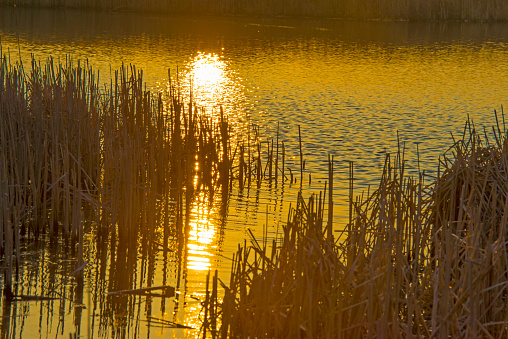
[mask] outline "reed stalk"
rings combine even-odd
[[[494,142],[489,144],[487,134],[480,136],[468,121],[462,139],[455,142],[451,150],[441,161],[439,174],[433,182],[426,185],[422,174],[417,180],[404,174],[404,150],[400,148],[395,157],[387,156],[378,188],[371,194],[351,200],[351,222],[341,229],[348,234],[336,242],[329,236],[328,227],[323,228],[321,197],[316,205],[314,195],[307,200],[299,193],[296,207],[289,212],[287,224],[283,228],[283,240],[268,250],[253,238],[250,246],[239,247],[234,263],[229,286],[225,286],[226,293],[221,306],[222,312],[220,333],[222,337],[345,337],[501,337],[506,334],[508,309],[506,304],[508,265],[507,254],[508,200],[505,193],[508,186],[508,140],[504,125],[498,124],[492,131]],[[350,182],[353,177],[351,164]]]
[[[244,144],[240,138],[236,141],[241,147],[238,158],[231,148],[232,128],[222,112],[220,121],[215,121],[191,102],[185,103],[173,81],[166,99],[162,93],[153,94],[145,89],[142,71],[133,66],[123,66],[115,72],[109,84],[99,91],[99,78],[90,65],[68,59],[63,63],[56,63],[50,58],[44,65],[33,59],[30,72],[26,72],[21,64],[12,65],[5,54],[0,60],[0,205],[0,252],[5,261],[5,289],[8,296],[21,260],[21,242],[38,239],[48,233],[53,239],[64,238],[78,258],[80,266],[84,263],[84,240],[86,232],[97,231],[100,240],[109,234],[115,264],[135,268],[136,254],[141,245],[142,254],[152,259],[157,248],[158,234],[164,233],[164,249],[168,248],[168,239],[175,236],[182,244],[186,239],[191,205],[198,192],[206,191],[212,196],[219,189],[227,200],[233,178],[239,176],[242,187],[246,173],[253,173],[254,162],[246,162]],[[117,282],[113,276],[110,288],[114,290],[133,289],[132,281],[119,276]],[[258,172],[261,167],[259,155]]]

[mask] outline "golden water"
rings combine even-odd
[[[327,154],[335,155],[335,218],[338,231],[347,218],[348,161],[354,161],[356,193],[377,181],[386,151],[397,150],[397,131],[401,147],[405,147],[408,171],[417,172],[416,154],[418,145],[420,168],[431,174],[435,172],[438,158],[452,142],[450,133],[460,133],[468,114],[480,128],[494,123],[493,110],[506,103],[508,96],[508,24],[427,24],[375,22],[370,23],[278,18],[170,18],[117,13],[14,9],[0,8],[0,36],[4,54],[8,52],[12,62],[21,61],[27,68],[32,54],[43,63],[49,55],[64,62],[69,55],[75,62],[87,60],[99,72],[101,81],[108,82],[112,74],[122,63],[135,65],[143,70],[148,89],[166,92],[169,85],[168,68],[173,82],[179,82],[184,96],[190,96],[211,115],[218,115],[220,105],[241,134],[258,125],[263,142],[275,140],[278,123],[280,130],[279,140],[286,144],[286,166],[299,173],[298,124],[301,128],[306,166],[303,188],[308,193],[323,189],[327,174]],[[227,284],[232,254],[247,237],[247,227],[260,238],[265,228],[270,237],[274,237],[285,220],[290,203],[294,203],[300,183],[277,186],[266,183],[258,190],[253,187],[240,191],[235,187],[226,204],[218,194],[211,202],[206,194],[198,197],[191,207],[186,248],[179,252],[176,244],[166,252],[161,249],[153,259],[145,257],[141,248],[123,267],[113,264],[118,245],[99,241],[92,233],[87,236],[87,261],[83,297],[76,280],[62,280],[76,268],[76,261],[61,244],[39,243],[28,245],[17,294],[45,294],[54,289],[67,299],[39,302],[18,302],[3,308],[2,337],[23,338],[67,337],[78,332],[80,336],[132,338],[199,337],[200,315],[207,271],[218,269],[220,279]],[[167,284],[177,287],[179,295],[165,300],[142,297],[108,298],[110,279],[130,279],[134,288]],[[153,319],[170,320],[196,329],[169,329]]]

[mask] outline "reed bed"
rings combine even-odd
[[[508,310],[506,306],[508,266],[506,230],[508,215],[507,183],[508,141],[503,118],[490,134],[479,134],[469,121],[461,138],[442,159],[437,177],[428,185],[423,174],[416,179],[405,175],[403,151],[387,157],[379,186],[374,192],[350,200],[350,221],[341,234],[333,234],[333,159],[329,159],[328,200],[326,193],[306,199],[300,194],[280,237],[242,245],[233,259],[231,279],[228,284],[219,281],[216,275],[210,277],[205,305],[204,331],[223,337],[393,337],[472,336],[503,337],[507,332]],[[154,250],[170,251],[169,239],[180,239],[174,251],[184,251],[190,205],[198,192],[220,193],[226,205],[231,187],[237,182],[241,187],[266,180],[273,183],[298,180],[285,174],[284,144],[275,139],[262,144],[256,130],[245,140],[236,137],[224,111],[216,121],[190,102],[184,102],[175,83],[170,86],[169,101],[144,89],[142,72],[133,66],[119,68],[106,88],[100,89],[98,76],[89,65],[67,61],[62,64],[32,62],[30,73],[4,55],[0,64],[0,251],[6,263],[4,273],[4,297],[13,298],[11,286],[19,268],[22,244],[46,234],[63,241],[76,253],[82,268],[84,233],[97,231],[96,250],[104,253],[103,245],[110,240],[111,265],[107,291],[129,290],[137,286],[133,278],[140,248],[144,258],[154,258]],[[128,299],[115,300],[105,312],[128,309]],[[303,154],[300,150],[300,184],[303,180]],[[225,288],[224,298],[220,301],[219,285]],[[353,166],[350,170],[352,190]]]
[[[434,0],[424,1],[410,0],[343,0],[339,1],[327,0],[315,0],[311,1],[295,0],[281,0],[277,1],[259,0],[252,1],[234,0],[221,1],[215,0],[201,1],[197,0],[181,1],[167,1],[153,0],[149,1],[135,0],[107,0],[103,1],[87,0],[1,0],[0,5],[54,8],[71,8],[122,11],[128,11],[179,14],[183,13],[188,14],[223,15],[235,14],[262,15],[303,16],[366,19],[411,20],[421,20],[504,21],[508,20],[508,4],[501,0],[486,0],[482,1],[464,0]]]
[[[508,270],[507,232],[508,226],[508,178],[507,174],[508,146],[506,130],[496,127],[491,134],[491,143],[486,133],[481,136],[468,122],[461,140],[457,141],[440,162],[440,174],[429,184],[425,183],[423,173],[415,180],[404,173],[404,154],[400,149],[394,158],[387,155],[379,186],[375,191],[351,201],[351,221],[335,239],[325,222],[325,195],[312,196],[306,201],[300,193],[280,237],[271,241],[252,239],[250,246],[240,246],[233,260],[230,282],[220,282],[225,291],[223,301],[207,298],[206,310],[215,310],[205,314],[205,330],[215,337],[298,338],[431,337],[506,337],[508,329],[507,284]],[[211,288],[210,295],[218,295]],[[214,322],[209,318],[218,315]]]
[[[15,268],[19,269],[21,236],[38,237],[42,232],[55,233],[62,231],[76,239],[83,234],[82,209],[90,201],[89,197],[97,188],[99,158],[95,156],[100,150],[98,123],[99,116],[94,108],[97,92],[93,73],[89,68],[78,65],[73,67],[71,63],[55,67],[51,61],[44,67],[32,61],[33,72],[25,74],[22,65],[11,66],[5,55],[0,63],[0,107],[2,120],[0,130],[0,152],[1,164],[0,175],[1,195],[0,210],[3,228],[1,234],[0,250],[7,263],[6,286],[10,286],[13,266],[9,256],[15,254]],[[78,250],[82,252],[82,241]]]
[[[275,161],[273,152],[264,160],[259,136],[255,131],[245,140],[237,136],[224,113],[216,120],[191,102],[184,102],[177,83],[172,82],[166,100],[162,93],[152,93],[144,87],[142,71],[133,66],[124,66],[114,73],[109,84],[100,87],[99,78],[90,65],[69,60],[57,64],[50,58],[44,65],[33,59],[28,73],[20,62],[12,65],[8,55],[3,55],[0,63],[0,253],[6,264],[4,272],[4,295],[12,299],[11,282],[19,272],[22,243],[48,235],[54,240],[63,239],[79,260],[78,267],[84,264],[83,241],[86,232],[96,232],[96,248],[110,247],[113,263],[123,267],[135,267],[138,249],[145,257],[154,258],[154,251],[171,248],[169,239],[180,239],[178,248],[183,251],[188,229],[190,206],[199,192],[206,192],[212,200],[214,194],[221,193],[223,202],[227,204],[232,185],[238,182],[241,188],[266,180],[284,181],[284,177],[275,179],[271,169]],[[132,280],[120,277],[110,277],[110,290],[126,290],[134,288]],[[126,274],[121,270],[111,270],[121,275]]]

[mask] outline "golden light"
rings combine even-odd
[[[216,229],[209,219],[210,215],[210,210],[207,203],[201,202],[199,198],[191,211],[191,215],[194,220],[190,222],[190,228],[188,243],[188,254],[187,268],[191,270],[203,271],[211,268],[211,258],[213,255],[212,251],[214,247],[214,241],[216,234]]]
[[[211,115],[218,115],[220,105],[228,117],[234,121],[242,119],[246,101],[245,94],[245,88],[240,77],[234,69],[230,67],[228,59],[222,55],[211,53],[200,52],[191,58],[180,75],[182,81],[183,89],[185,94],[192,92],[194,102],[198,107],[203,108]]]
[[[205,87],[216,87],[221,84],[225,82],[225,65],[224,61],[220,60],[219,55],[205,54],[200,53],[194,60],[192,65],[191,74],[193,80],[198,88]]]
[[[204,107],[212,108],[231,99],[235,100],[234,97],[237,93],[231,93],[233,79],[231,79],[228,73],[228,68],[226,63],[219,55],[200,53],[193,58],[189,65],[189,71],[188,78],[190,83],[189,85],[192,89],[194,99],[199,106]]]
[[[239,121],[247,121],[244,116],[245,94],[245,89],[239,76],[230,66],[228,59],[221,54],[199,52],[191,58],[179,76],[184,94],[192,92],[193,101],[199,108],[203,108],[209,116],[218,118],[221,106],[225,114],[231,123],[235,123],[238,127],[242,125]],[[187,248],[188,252],[187,269],[197,271],[206,271],[212,268],[212,259],[215,255],[217,230],[211,217],[214,213],[214,206],[210,206],[207,198],[204,194],[197,197],[191,209],[189,238]],[[196,176],[194,183],[196,186],[197,180]],[[199,165],[196,162],[196,171]]]

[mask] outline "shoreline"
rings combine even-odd
[[[0,0],[0,8],[48,9],[53,10],[82,10],[100,12],[139,14],[141,15],[209,17],[219,16],[230,17],[252,17],[290,19],[318,19],[348,21],[383,22],[445,23],[482,23],[486,24],[503,23],[508,23],[508,3],[499,3],[496,11],[488,8],[490,4],[486,4],[487,8],[484,14],[478,14],[484,12],[474,8],[448,9],[425,7],[416,10],[411,9],[409,4],[406,8],[399,6],[393,11],[394,5],[386,3],[385,9],[378,3],[378,9],[367,8],[369,4],[361,3],[355,9],[345,4],[340,4],[345,8],[329,8],[323,3],[320,7],[311,9],[285,8],[281,5],[276,5],[271,8],[263,8],[261,3],[254,6],[246,6],[235,1],[231,1],[227,4],[213,4],[196,8],[197,4],[190,2],[183,4],[163,5],[159,6],[155,4],[144,7],[143,2],[117,7],[110,1],[105,1],[94,4],[90,2],[62,4],[52,0],[42,1],[35,5],[32,0],[26,0],[15,3],[11,0]],[[439,5],[442,1],[436,1]]]

